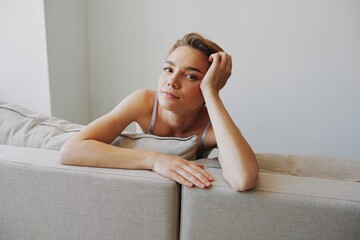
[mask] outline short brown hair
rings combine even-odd
[[[197,33],[190,33],[185,35],[182,39],[177,40],[175,44],[172,47],[169,52],[169,54],[175,50],[177,48],[183,46],[187,46],[198,50],[205,54],[208,58],[211,54],[218,52],[222,52],[223,50],[219,45]]]

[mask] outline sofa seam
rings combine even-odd
[[[23,116],[24,117],[32,120],[36,122],[37,124],[50,127],[55,128],[62,132],[66,133],[79,132],[81,129],[81,127],[67,130],[63,129],[52,124],[41,121],[34,117],[32,117],[21,112],[17,110],[9,108],[10,107],[0,106],[0,108],[5,109],[6,109],[13,112]]]
[[[252,189],[247,192],[250,192],[254,191],[259,192],[266,192],[270,193],[279,194],[295,196],[303,196],[315,198],[328,199],[334,200],[338,200],[352,202],[356,202],[356,203],[360,202],[360,200],[346,199],[336,198],[332,197],[316,196],[318,195],[300,194],[292,193],[280,192],[263,189]],[[214,184],[212,185],[218,187],[219,187],[227,189],[232,190],[230,187]],[[246,192],[242,192],[245,193],[247,193]]]
[[[53,169],[61,171],[69,171],[79,173],[89,173],[103,175],[120,176],[136,178],[138,177],[136,176],[125,174],[108,173],[92,171],[86,171],[78,170],[67,168],[66,169],[59,167],[53,167],[40,165],[36,165],[28,163],[21,162],[15,161],[11,161],[4,159],[0,159],[0,161],[6,162],[11,164],[14,165],[21,165],[29,167],[34,166],[41,168],[49,169]],[[167,179],[164,178],[164,180],[148,177],[140,176],[137,178],[150,179],[155,181],[171,183],[175,183],[174,181]],[[117,170],[116,168],[106,168],[108,169],[112,169]],[[129,169],[119,169],[122,170],[131,170]],[[82,168],[82,166],[79,166],[79,168]],[[85,167],[88,168],[92,168],[90,167]],[[66,165],[63,166],[66,167]],[[145,171],[147,170],[142,170]]]
[[[337,200],[349,202],[354,202],[359,203],[360,201],[360,200],[346,199],[332,197],[316,196],[317,195],[301,194],[291,193],[277,192],[269,190],[259,189],[258,190],[254,189],[254,191],[263,192],[275,193],[279,194],[295,196],[304,196],[314,198],[326,199],[331,200]]]

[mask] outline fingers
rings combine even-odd
[[[232,67],[232,59],[230,54],[223,52],[216,52],[218,53],[211,54],[209,58],[209,62],[215,65],[219,65],[223,67]]]
[[[208,174],[205,170],[193,165],[188,165],[190,166],[185,166],[184,169],[185,170],[188,177],[187,179],[192,182],[197,186],[203,188],[212,186],[211,185],[211,181],[213,181],[212,177]]]
[[[202,163],[196,162],[195,161],[191,163],[193,164],[203,169],[204,169],[204,165]]]
[[[206,188],[211,186],[211,181],[213,181],[212,177],[209,173],[204,170],[204,166],[200,163],[188,161],[188,160],[176,158],[171,158],[173,159],[168,159],[164,160],[164,159],[157,161],[152,171],[154,171],[163,176],[174,180],[179,183],[188,187],[196,186],[200,188]]]
[[[188,187],[192,187],[195,186],[201,188],[206,188],[211,186],[211,181],[213,181],[213,179],[209,173],[208,173],[203,169],[195,164],[191,163],[188,164],[190,165],[184,165],[173,170],[169,176],[172,179],[179,183],[184,185]]]
[[[192,183],[176,172],[175,171],[171,173],[170,173],[168,177],[171,179],[172,179],[180,184],[184,185],[190,188],[193,187],[193,183]]]
[[[204,165],[200,163],[194,162],[191,163],[194,165],[189,165],[192,167],[197,169],[197,171],[199,171],[205,176],[208,181],[212,181],[214,180],[213,178],[208,172],[204,170]]]
[[[213,54],[209,56],[209,61],[211,64],[210,69],[213,71],[219,72],[221,75],[219,76],[223,76],[226,79],[230,77],[232,70],[232,60],[231,55],[228,54],[224,52],[218,52]]]
[[[198,179],[198,178],[194,176],[196,175],[200,176],[199,175],[195,173],[191,173],[188,171],[190,169],[180,169],[176,172],[187,181],[196,186],[200,188],[204,188],[210,186],[210,182],[208,181],[206,182],[207,184],[204,183]]]

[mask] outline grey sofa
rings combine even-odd
[[[181,239],[289,239],[360,239],[360,182],[356,182],[308,177],[301,177],[280,173],[261,171],[258,185],[254,190],[242,193],[234,192],[221,175],[221,169],[210,168],[209,170],[216,179],[212,189],[205,191],[198,189],[183,188],[181,198],[181,223],[180,233]],[[270,153],[263,155],[258,155],[258,161],[268,161],[274,158]],[[293,158],[295,161],[305,156],[291,156],[278,155],[279,158]],[[306,156],[310,159],[317,156]]]
[[[77,239],[203,239],[360,239],[360,158],[344,158],[307,155],[256,154],[261,169],[259,184],[255,189],[245,192],[235,192],[222,177],[220,165],[216,159],[200,159],[215,178],[211,189],[186,188],[151,171],[64,166],[59,163],[59,148],[62,142],[69,138],[79,126],[57,119],[44,116],[16,106],[0,102],[0,240],[21,239]],[[21,130],[16,125],[21,120]],[[32,136],[43,140],[35,141]]]

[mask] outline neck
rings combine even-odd
[[[168,134],[174,136],[183,137],[188,136],[194,134],[199,127],[198,128],[199,120],[201,121],[202,117],[201,117],[206,107],[202,106],[201,107],[191,112],[185,113],[187,114],[179,113],[175,113],[165,109],[161,109],[159,113],[160,117],[162,120],[163,126],[166,126],[166,130],[164,129],[167,133]]]

